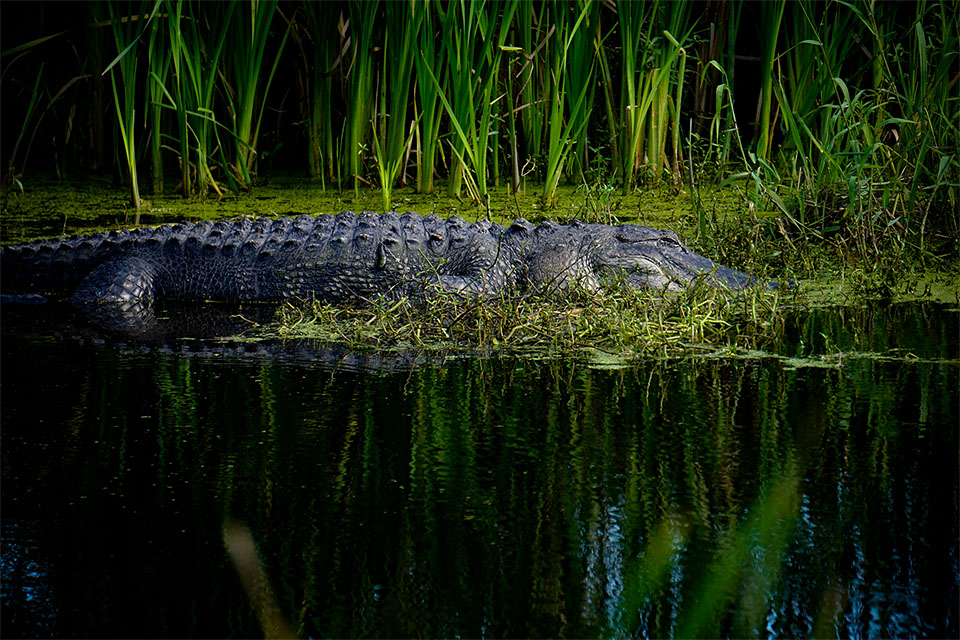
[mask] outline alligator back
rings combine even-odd
[[[238,268],[243,256],[249,257],[270,246],[287,241],[293,226],[289,220],[248,220],[170,224],[157,227],[105,232],[84,236],[56,238],[0,248],[0,280],[3,292],[25,292],[49,294],[70,293],[102,265],[120,257],[136,256],[162,268],[163,276],[168,280],[179,278],[185,282],[198,276],[191,272],[216,262],[230,254]]]
[[[501,251],[502,226],[485,223],[467,223],[458,218],[443,219],[433,216],[341,212],[336,215],[286,217],[278,219],[247,219],[180,224],[41,241],[0,248],[0,292],[5,293],[72,294],[75,302],[163,298],[179,300],[275,300],[292,297],[338,300],[365,296],[401,287],[419,274],[430,272],[437,283],[449,289],[470,291],[479,277],[490,286],[502,287],[514,275],[506,260],[516,258],[516,252]]]
[[[25,244],[0,247],[0,289],[5,295],[12,292],[21,293],[56,294],[72,290],[95,267],[110,257],[136,246],[137,242],[154,231],[150,229],[140,229],[132,231],[116,231],[85,236],[40,240]]]

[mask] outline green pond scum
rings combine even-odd
[[[18,186],[6,186],[2,191],[0,240],[5,244],[58,235],[68,235],[133,226],[138,215],[141,225],[247,216],[283,216],[292,212],[333,213],[345,210],[383,212],[379,189],[342,190],[323,186],[319,181],[283,174],[260,180],[255,190],[228,194],[222,197],[184,198],[175,194],[151,195],[139,210],[132,207],[122,190],[108,179],[99,176],[67,181],[37,179]],[[483,218],[504,222],[523,216],[534,223],[548,218],[563,222],[576,218],[590,222],[642,224],[659,227],[691,224],[690,196],[684,191],[665,186],[625,195],[606,185],[565,186],[555,206],[545,207],[538,201],[535,185],[521,193],[512,193],[506,188],[496,189],[483,207],[468,199],[418,194],[412,189],[398,190],[392,210],[444,216],[458,215],[468,220]],[[716,219],[722,221],[747,211],[742,189],[731,187],[699,194]],[[757,221],[776,218],[774,212],[753,215]]]

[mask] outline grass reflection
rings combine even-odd
[[[224,548],[223,523],[232,518],[248,524],[262,575],[293,632],[303,637],[604,636],[956,636],[958,503],[956,399],[960,370],[955,364],[957,318],[918,310],[910,318],[915,334],[882,329],[886,313],[812,313],[786,333],[805,337],[781,350],[809,357],[811,341],[823,333],[835,344],[854,331],[865,340],[876,325],[886,348],[910,349],[922,361],[854,359],[837,368],[793,367],[779,358],[643,360],[628,368],[602,369],[559,360],[460,360],[441,367],[367,373],[267,362],[247,364],[158,353],[121,354],[39,342],[3,340],[5,362],[20,362],[17,378],[3,378],[4,522],[39,522],[37,542],[55,577],[60,636],[117,635],[248,636],[262,629]],[[53,389],[64,397],[61,405],[48,401]]]
[[[646,546],[628,571],[620,604],[615,632],[611,636],[633,635],[632,630],[642,629],[645,611],[655,605],[655,597],[664,590],[676,568],[690,534],[691,524],[688,518],[678,514],[673,514],[664,518],[652,533]]]
[[[758,500],[732,538],[718,550],[701,583],[694,591],[689,604],[682,609],[676,633],[677,637],[693,638],[717,635],[718,620],[729,608],[731,602],[735,603],[734,635],[738,637],[756,637],[765,635],[765,619],[796,521],[800,497],[798,491],[799,475],[795,472],[786,474],[778,481]]]
[[[766,618],[799,514],[801,471],[796,461],[790,461],[743,513],[743,520],[729,532],[721,535],[704,568],[698,568],[687,547],[695,527],[710,526],[702,513],[668,513],[652,531],[644,547],[635,560],[625,582],[616,626],[610,630],[610,636],[670,636],[688,638],[721,636],[725,627],[738,637],[756,637],[766,634]],[[669,611],[666,621],[658,610],[672,589],[675,598],[667,598]]]

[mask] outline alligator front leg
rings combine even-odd
[[[152,301],[156,293],[157,270],[154,264],[140,256],[135,254],[114,256],[93,270],[85,277],[77,288],[71,300],[75,305],[100,304],[139,304]]]
[[[468,276],[458,275],[437,275],[436,284],[445,292],[467,298],[476,298],[489,299],[498,297],[504,293],[503,283],[495,280],[484,273],[477,273]]]
[[[108,260],[93,270],[83,279],[71,298],[72,304],[83,312],[88,319],[99,327],[128,334],[140,334],[151,330],[155,324],[154,301],[157,291],[157,267],[138,255],[119,255]]]
[[[505,293],[515,289],[517,285],[518,259],[516,252],[489,234],[479,234],[469,237],[468,241],[460,243],[453,241],[443,261],[435,266],[431,265],[426,272],[428,285],[439,286],[443,291],[463,297],[490,299],[501,296]]]

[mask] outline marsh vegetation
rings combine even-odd
[[[776,213],[792,242],[840,234],[858,259],[909,251],[911,258],[928,259],[957,251],[960,174],[957,75],[960,33],[955,3],[791,2],[534,2],[530,0],[455,2],[202,3],[179,0],[5,6],[2,84],[5,98],[3,154],[6,191],[28,190],[38,171],[53,171],[61,178],[102,172],[125,182],[134,208],[143,205],[141,192],[215,198],[257,188],[276,169],[298,172],[332,190],[376,188],[380,211],[401,206],[405,192],[446,194],[470,202],[485,216],[500,186],[509,194],[535,194],[543,207],[556,207],[561,184],[590,191],[596,199],[661,187],[686,194],[699,234],[706,235],[709,185],[736,184],[752,210]]]

